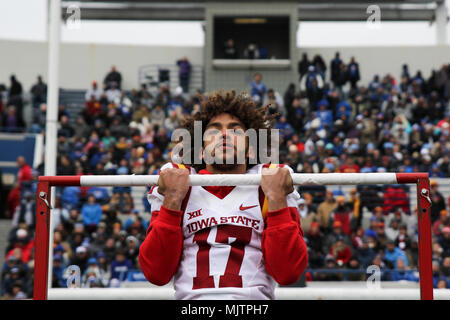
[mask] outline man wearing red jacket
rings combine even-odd
[[[19,168],[17,179],[19,183],[30,181],[32,180],[32,171],[31,167],[27,164],[25,159],[23,156],[19,156],[17,159],[17,164]]]
[[[243,95],[238,96],[234,92],[214,93],[201,100],[201,110],[184,122],[181,126],[193,133],[196,120],[202,123],[202,137],[208,137],[203,143],[199,153],[189,151],[193,166],[168,163],[161,168],[158,187],[153,187],[148,196],[152,211],[152,216],[145,240],[140,247],[139,262],[146,279],[155,285],[165,285],[173,278],[176,299],[273,299],[276,282],[285,286],[298,280],[306,267],[308,256],[296,204],[300,196],[294,189],[290,174],[293,170],[284,166],[253,164],[260,162],[261,155],[250,145],[248,137],[243,133],[249,129],[269,129],[274,116],[267,114],[267,108],[257,108],[253,101]],[[189,185],[189,174],[262,174],[261,186],[198,187]],[[207,162],[206,152],[223,157],[223,161]],[[244,162],[234,161],[242,154],[246,154]],[[196,157],[202,159],[201,164],[197,165]]]

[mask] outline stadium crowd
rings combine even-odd
[[[359,66],[354,57],[346,64],[337,53],[328,66],[318,54],[310,61],[305,53],[299,64],[299,83],[290,85],[283,94],[265,86],[262,74],[256,73],[250,86],[249,97],[262,106],[269,105],[267,112],[280,114],[274,126],[280,130],[280,161],[301,173],[340,172],[428,172],[431,178],[433,249],[433,284],[435,288],[450,288],[450,218],[445,197],[440,193],[438,184],[433,178],[449,177],[450,113],[448,106],[450,91],[450,64],[433,71],[428,79],[423,78],[420,71],[413,76],[406,65],[402,66],[402,76],[398,80],[390,74],[374,76],[368,84],[361,84]],[[392,186],[359,186],[346,192],[323,187],[300,188],[299,212],[309,253],[309,265],[304,277],[309,281],[367,280],[366,268],[373,264],[380,268],[382,281],[418,281],[418,247],[417,220],[414,199],[409,199],[408,189]],[[61,104],[59,112],[57,175],[157,174],[160,167],[170,159],[171,134],[179,125],[182,118],[199,110],[199,98],[178,88],[172,93],[167,83],[161,83],[156,93],[149,90],[145,84],[128,92],[122,89],[120,72],[112,68],[101,85],[93,81],[85,96],[85,104],[75,121]],[[137,257],[140,243],[144,240],[148,222],[135,207],[130,188],[65,187],[57,188],[54,212],[52,287],[65,287],[70,274],[69,265],[79,265],[81,285],[85,287],[116,287],[139,267]],[[34,254],[34,218],[36,179],[43,174],[44,162],[33,169],[20,157],[18,181],[9,196],[7,205],[12,224],[2,272],[0,297],[9,298],[32,297]],[[13,76],[10,87],[4,90],[0,113],[3,130],[14,131],[22,125],[17,112],[23,105],[17,79]],[[39,79],[32,92],[33,130],[43,130],[45,126],[45,84]],[[369,211],[370,221],[363,220],[363,213]]]

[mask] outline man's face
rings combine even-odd
[[[70,216],[74,219],[76,219],[78,215],[78,211],[76,209],[72,209],[70,212]]]
[[[248,155],[248,142],[245,133],[245,125],[237,118],[229,114],[226,113],[213,117],[207,125],[204,136],[204,158],[206,163],[206,156],[214,157],[212,165],[222,167],[223,165],[234,167],[238,164],[242,164],[242,160],[246,159]],[[216,164],[222,160],[222,164]]]
[[[327,191],[326,194],[326,200],[328,201],[332,201],[334,200],[333,193],[331,191]]]
[[[117,254],[116,256],[116,260],[119,262],[123,262],[125,260],[125,256],[122,254]]]
[[[24,158],[20,156],[17,158],[17,163],[18,167],[22,167],[25,162]]]

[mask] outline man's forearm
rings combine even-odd
[[[281,209],[287,207],[287,203],[286,196],[284,195],[278,194],[276,195],[271,195],[267,196],[268,204],[268,211],[276,211]]]
[[[163,203],[163,206],[168,209],[178,211],[180,212],[183,199],[181,199],[178,197],[165,196]]]

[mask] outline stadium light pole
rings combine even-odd
[[[49,0],[48,21],[48,77],[47,100],[46,118],[45,145],[45,164],[44,169],[45,175],[56,175],[57,138],[58,113],[59,99],[59,54],[60,40],[61,0]],[[48,273],[49,275],[48,279],[49,287],[51,287],[52,271],[52,251],[50,251],[49,257]],[[51,218],[48,222],[50,230],[49,234],[50,238],[49,245],[53,244],[53,234],[51,226]],[[51,199],[51,208],[54,204],[54,196]]]

